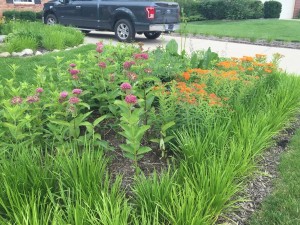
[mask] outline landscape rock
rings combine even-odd
[[[8,52],[2,52],[4,53],[0,53],[0,57],[5,58],[5,57],[9,57],[12,55]]]
[[[21,52],[22,56],[27,56],[25,55],[29,56],[34,54],[32,53],[34,53],[32,49],[25,49]]]
[[[12,52],[11,56],[16,57],[21,57],[22,55],[22,53],[20,52]]]
[[[7,35],[0,35],[0,43],[3,43],[6,36]]]
[[[35,54],[36,56],[41,55],[43,55],[43,53],[39,51],[36,51]]]

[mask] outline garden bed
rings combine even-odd
[[[2,98],[0,115],[2,119],[1,125],[0,196],[0,222],[23,224],[26,220],[36,224],[154,224],[213,224],[233,210],[235,205],[245,202],[241,195],[250,178],[257,169],[257,163],[265,150],[275,143],[273,137],[286,127],[299,110],[300,86],[299,78],[284,74],[277,67],[280,56],[276,54],[272,62],[267,62],[264,55],[225,59],[210,50],[194,53],[190,56],[178,54],[177,42],[171,41],[165,49],[159,48],[151,52],[145,52],[142,45],[105,45],[99,42],[93,51],[88,51],[64,62],[62,57],[55,57],[55,65],[50,68],[36,66],[34,77],[30,83],[25,80],[17,81],[16,77],[21,77],[15,64],[10,67],[11,79],[3,79]]]

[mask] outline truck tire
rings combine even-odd
[[[47,25],[54,25],[58,23],[58,21],[55,15],[54,14],[50,14],[48,15],[47,16],[45,22]]]
[[[135,37],[135,32],[134,28],[132,24],[129,20],[123,19],[116,21],[116,23],[114,29],[116,38],[120,41],[123,42],[133,42]]]
[[[145,37],[148,39],[157,39],[161,34],[161,32],[144,32]]]

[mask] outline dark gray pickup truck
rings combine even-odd
[[[128,1],[120,0],[52,0],[44,4],[43,13],[43,19],[45,24],[54,24],[58,23],[64,25],[77,27],[87,33],[93,30],[106,31],[114,31],[117,39],[124,42],[130,42],[134,40],[136,33],[141,34],[143,33],[149,39],[155,39],[159,37],[162,32],[171,32],[179,28],[180,16],[180,9],[178,3],[172,2],[167,2],[140,0],[132,0]]]

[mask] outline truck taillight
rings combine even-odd
[[[145,8],[147,13],[147,18],[150,19],[154,19],[155,17],[155,8],[153,7],[147,7]]]

